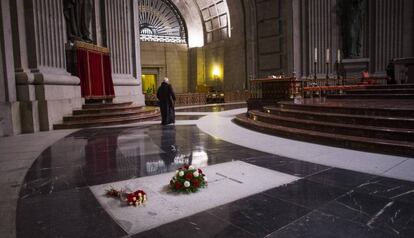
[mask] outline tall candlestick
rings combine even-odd
[[[316,47],[314,50],[314,62],[317,63],[318,61],[318,51]]]
[[[328,47],[326,50],[326,63],[329,63],[330,61],[330,50]]]
[[[341,59],[341,52],[339,48],[337,51],[337,62],[340,63]]]

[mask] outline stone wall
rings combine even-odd
[[[217,41],[213,41],[200,48],[190,49],[189,60],[189,83],[191,92],[195,91],[197,85],[206,85],[224,91],[240,90],[245,88],[247,83],[246,54],[245,29],[244,10],[244,6],[241,0],[227,1],[231,22],[231,36],[222,40]],[[214,68],[218,68],[219,72],[219,78],[214,78],[213,73]]]
[[[285,0],[255,0],[256,14],[255,25],[257,32],[257,73],[256,77],[265,77],[269,75],[282,74],[286,74],[293,71],[292,56],[292,31],[291,14],[292,8],[291,1]]]
[[[334,63],[337,58],[337,49],[341,49],[342,40],[340,35],[339,20],[336,13],[336,8],[337,0],[293,0],[292,3],[293,8],[292,15],[294,34],[293,43],[294,41],[294,66],[296,73],[300,76],[309,76],[315,73],[319,76],[324,76],[327,72],[330,74],[336,74]],[[354,64],[360,61],[368,62],[369,70],[372,74],[380,75],[384,75],[386,66],[391,59],[414,56],[413,44],[414,40],[413,25],[413,13],[414,11],[413,2],[409,0],[386,0],[382,1],[368,0],[368,10],[363,20],[362,52],[361,59],[356,60],[350,59],[344,61]],[[318,48],[318,62],[315,68],[314,61],[314,48]],[[326,65],[326,49],[330,48],[330,64]],[[295,29],[301,29],[297,32]]]
[[[370,71],[385,75],[385,69],[389,61],[390,60],[396,58],[414,57],[414,52],[413,48],[414,44],[414,35],[413,31],[414,13],[413,1],[409,0],[384,0],[380,2],[376,1],[369,1],[369,11],[370,9],[369,20],[369,42],[371,46],[369,50],[370,62]]]
[[[159,43],[155,42],[141,42],[141,61],[142,65],[143,73],[153,73],[158,75],[158,85],[160,85],[164,77],[168,77],[176,92],[179,93],[188,92],[188,49],[186,44]]]

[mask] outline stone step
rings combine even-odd
[[[275,125],[251,119],[246,116],[246,114],[239,115],[234,119],[235,123],[250,129],[268,134],[299,140],[335,146],[379,153],[383,153],[414,157],[414,143],[410,142],[371,138],[355,136],[343,135],[322,132]]]
[[[98,108],[82,109],[78,109],[73,111],[73,115],[92,114],[100,114],[111,113],[130,112],[134,112],[132,111],[139,112],[141,109],[142,111],[143,106],[121,106],[123,107],[107,108]]]
[[[410,94],[414,94],[414,88],[398,88],[396,89],[368,89],[360,90],[362,89],[354,90],[350,90],[346,91],[346,94],[404,94],[402,95]]]
[[[150,114],[154,112],[154,110],[150,110],[141,108],[142,109],[129,111],[113,112],[106,113],[92,114],[81,114],[69,116],[65,116],[63,119],[63,122],[70,122],[88,120],[107,119],[111,119],[127,117],[139,114],[143,115],[144,114]]]
[[[371,116],[351,114],[333,113],[316,111],[304,110],[297,108],[298,110],[274,107],[266,107],[263,109],[273,115],[280,116],[289,117],[298,119],[311,120],[323,122],[340,123],[344,124],[359,125],[380,127],[399,128],[410,129],[414,129],[414,119],[410,118],[395,117],[375,116]]]
[[[130,106],[134,103],[132,102],[122,102],[120,103],[94,103],[86,104],[82,105],[82,109],[97,109],[112,108],[125,107]]]
[[[279,102],[278,104],[281,108],[285,109],[289,109],[305,111],[334,113],[343,114],[349,114],[371,116],[398,117],[409,118],[414,118],[414,110],[405,109],[397,108],[380,108],[358,107],[353,107],[341,105],[339,104],[334,106],[330,106],[318,104],[295,104],[291,102]]]
[[[376,138],[380,138],[389,140],[406,141],[414,142],[414,130],[409,130],[400,128],[378,127],[360,125],[336,123],[312,120],[299,119],[291,117],[278,116],[268,113],[257,111],[248,111],[248,117],[252,119],[254,118],[259,121],[270,124],[300,129],[316,131],[328,133],[363,137]]]
[[[414,99],[414,94],[338,94],[333,94],[331,95],[327,95],[327,98],[330,99]]]
[[[132,116],[124,117],[120,118],[102,119],[91,120],[72,122],[65,122],[61,124],[56,124],[54,125],[54,129],[70,129],[81,128],[96,127],[103,126],[116,125],[134,123],[143,121],[154,120],[158,120],[160,117],[158,112],[153,112],[155,113],[147,114],[139,114]]]

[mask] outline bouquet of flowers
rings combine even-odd
[[[174,176],[170,181],[170,187],[173,191],[178,192],[183,192],[187,193],[194,192],[198,191],[199,188],[203,188],[207,186],[207,178],[201,169],[197,169],[190,165],[185,165],[177,170]]]
[[[147,197],[145,192],[142,190],[138,190],[134,192],[130,193],[127,193],[121,190],[117,190],[113,188],[110,189],[106,191],[106,193],[107,196],[117,198],[121,200],[127,202],[127,204],[131,205],[132,206],[137,206],[143,204],[147,201]]]

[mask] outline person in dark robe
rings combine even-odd
[[[158,89],[157,93],[157,97],[159,101],[159,104],[161,113],[162,121],[162,125],[167,125],[173,123],[175,123],[175,113],[174,104],[176,99],[175,94],[172,87],[169,83],[169,82],[168,78],[165,78]]]
[[[395,68],[393,60],[390,60],[386,68],[387,80],[387,84],[396,84],[395,75]]]

